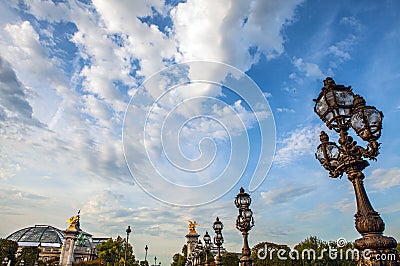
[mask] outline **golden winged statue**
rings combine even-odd
[[[80,218],[79,213],[80,215],[80,210],[79,210],[77,215],[73,216],[72,216],[65,222],[68,223],[69,223],[69,225],[67,229],[68,230],[79,230],[80,222]]]
[[[196,226],[200,226],[200,224],[199,224],[195,221],[191,222],[193,221],[187,220],[189,223],[188,227],[189,229],[189,233],[192,234],[197,234],[196,230]]]

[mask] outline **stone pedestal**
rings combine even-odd
[[[199,234],[191,232],[185,236],[187,239],[187,259],[191,253],[193,253],[194,250],[198,242]]]
[[[72,266],[72,264],[74,260],[74,255],[75,243],[77,236],[80,232],[77,230],[68,230],[68,229],[64,231],[64,242],[62,246],[60,258],[60,266]]]

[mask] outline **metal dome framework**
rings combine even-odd
[[[63,233],[61,230],[49,225],[36,225],[33,227],[29,227],[21,229],[13,233],[5,239],[9,240],[17,241],[19,246],[31,246],[54,247],[61,247],[64,240]]]

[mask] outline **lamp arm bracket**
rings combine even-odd
[[[366,148],[360,147],[361,146],[356,146],[356,147],[361,155],[362,157],[367,158],[374,161],[377,161],[377,157],[380,153],[379,151],[381,142],[380,144],[376,141],[374,140],[370,140]]]

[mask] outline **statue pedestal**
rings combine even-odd
[[[68,229],[64,231],[64,242],[62,246],[60,258],[60,266],[72,266],[72,262],[74,261],[74,257],[75,241],[79,232],[78,230],[68,230]]]
[[[193,233],[192,231],[185,236],[187,239],[187,259],[189,256],[194,250],[198,242],[199,233],[198,235],[197,232]]]

